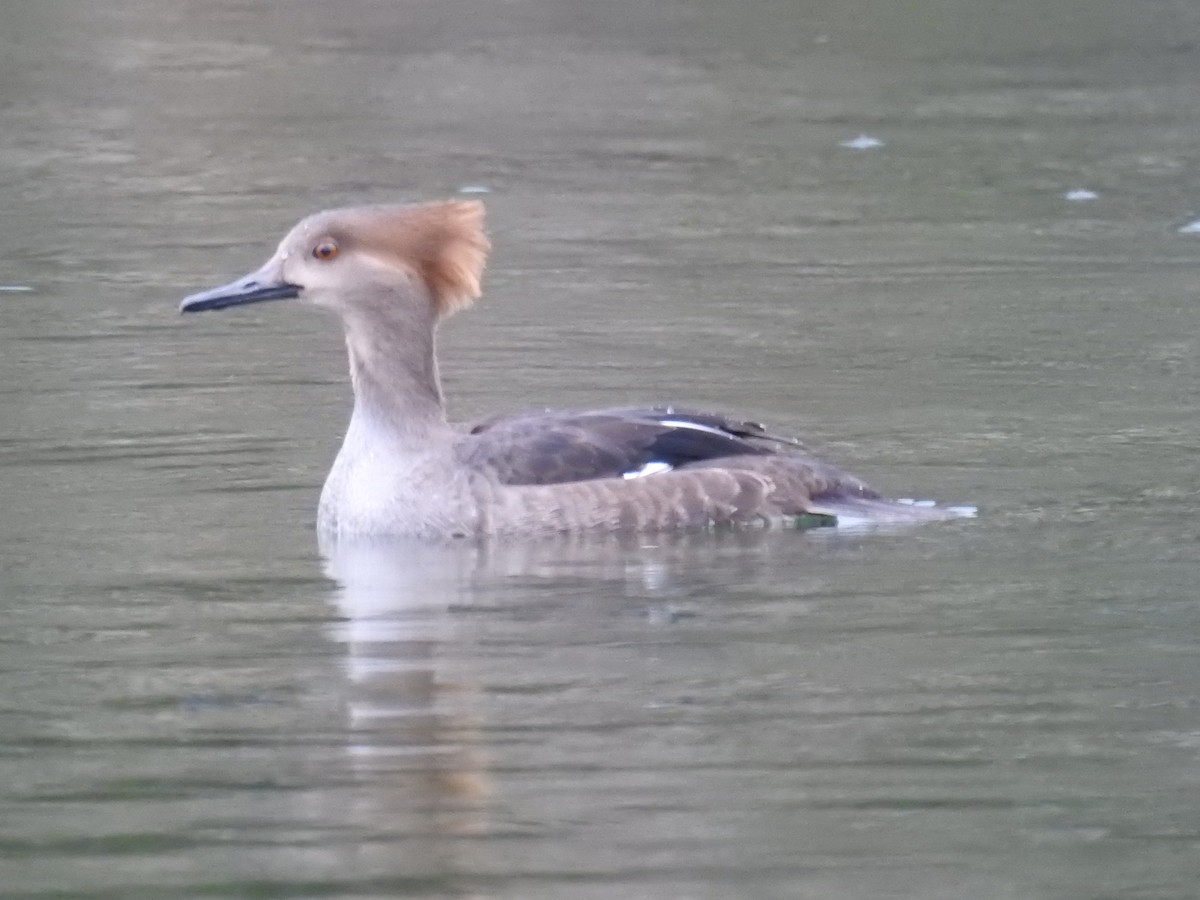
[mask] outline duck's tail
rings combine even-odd
[[[978,514],[978,507],[966,505],[939,505],[931,500],[869,498],[865,497],[839,497],[825,499],[813,504],[807,511],[809,515],[829,517],[834,521],[819,523],[835,525],[838,529],[855,530],[869,530],[880,527],[911,525],[958,518],[975,518]]]

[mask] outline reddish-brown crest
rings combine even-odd
[[[483,230],[484,205],[473,200],[452,200],[398,207],[368,208],[370,219],[356,237],[367,252],[415,271],[426,283],[439,317],[451,314],[470,305],[481,293],[481,278],[490,244]]]

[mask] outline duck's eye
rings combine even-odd
[[[324,241],[317,244],[312,251],[312,256],[317,259],[324,261],[329,261],[336,257],[338,253],[338,246],[332,241]]]

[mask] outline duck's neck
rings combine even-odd
[[[435,355],[435,334],[433,314],[426,304],[384,303],[366,310],[350,312],[343,317],[355,400],[355,404],[348,441],[356,431],[360,437],[369,434],[372,441],[387,441],[395,451],[417,451],[450,432],[445,414]]]

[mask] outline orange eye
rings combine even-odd
[[[336,257],[338,252],[338,247],[333,241],[324,241],[317,244],[312,251],[312,256],[317,259],[324,261],[329,261]]]

